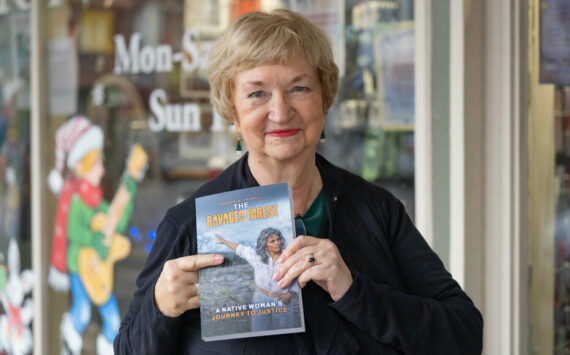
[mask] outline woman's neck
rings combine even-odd
[[[269,252],[269,254],[272,260],[272,264],[275,264],[276,260],[277,261],[281,254],[281,252],[277,253],[271,252]]]
[[[291,186],[292,190],[294,210],[295,215],[304,214],[318,194],[322,188],[322,182],[320,174],[316,166],[315,157],[315,153],[313,152],[304,156],[300,156],[295,159],[288,161],[278,161],[266,159],[258,159],[250,155],[248,157],[248,165],[256,181],[261,185],[265,185],[286,182]]]

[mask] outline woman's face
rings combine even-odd
[[[310,64],[305,55],[300,53],[290,58],[285,64],[265,64],[238,73],[234,78],[234,86],[233,97],[235,108],[238,116],[234,123],[246,142],[250,156],[254,159],[264,159],[268,158],[280,161],[286,161],[303,156],[302,153],[313,153],[324,123],[324,118],[321,88],[316,69]]]
[[[281,243],[280,239],[277,235],[273,235],[268,238],[266,247],[268,251],[273,253],[277,253],[281,252]]]

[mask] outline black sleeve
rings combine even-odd
[[[391,345],[407,354],[478,354],[482,353],[483,320],[481,315],[470,299],[446,270],[440,259],[431,249],[409,219],[401,203],[393,197],[379,208],[386,217],[383,223],[395,265],[405,290],[399,290],[376,281],[366,275],[353,270],[354,281],[345,296],[330,305],[351,324],[380,342]]]
[[[188,243],[190,239],[185,228],[178,227],[166,216],[158,227],[156,240],[143,269],[136,282],[137,287],[127,312],[122,320],[118,334],[114,342],[115,354],[168,354],[177,353],[177,339],[181,323],[181,317],[174,318],[163,315],[157,308],[154,302],[154,287],[165,262],[188,254]]]

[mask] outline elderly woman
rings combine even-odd
[[[280,302],[281,304],[288,305],[298,291],[297,285],[292,283],[284,288],[279,287],[276,280],[273,279],[273,275],[280,265],[279,258],[282,254],[285,244],[285,240],[280,231],[275,228],[269,227],[262,230],[258,237],[255,249],[247,246],[228,241],[218,234],[215,235],[219,244],[223,244],[235,251],[237,255],[245,259],[254,268],[254,278],[256,286],[251,303],[264,304],[262,303]],[[271,329],[284,329],[293,327],[293,312],[285,313],[257,314],[252,317],[251,331],[259,331]]]
[[[211,99],[218,113],[233,123],[247,144],[249,152],[184,202],[170,209],[158,229],[156,242],[137,283],[138,287],[115,342],[115,351],[122,353],[315,353],[365,354],[374,353],[439,354],[480,353],[482,348],[482,317],[469,298],[453,279],[413,225],[400,202],[387,191],[333,165],[314,152],[337,89],[338,74],[329,42],[321,31],[301,16],[285,9],[270,13],[250,13],[235,21],[211,50]],[[306,332],[254,338],[247,338],[205,343],[200,337],[198,269],[223,262],[222,255],[196,255],[195,197],[231,190],[286,181],[292,188],[295,214],[301,217],[307,232],[292,241],[278,258],[281,264],[273,276],[279,287],[287,287],[296,277],[302,290]]]

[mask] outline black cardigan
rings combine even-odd
[[[316,160],[327,199],[329,213],[319,235],[328,238],[336,244],[354,279],[353,284],[342,298],[334,302],[326,292],[311,281],[302,291],[307,332],[303,333],[209,342],[202,342],[200,335],[200,318],[198,309],[188,311],[179,317],[173,318],[162,315],[155,306],[153,298],[155,284],[166,260],[197,253],[194,198],[210,194],[258,185],[249,169],[246,155],[202,187],[187,200],[169,209],[158,229],[155,244],[137,281],[137,288],[114,343],[116,354],[206,354],[210,353],[249,354],[300,354],[305,353],[374,354],[480,354],[482,349],[483,320],[480,313],[454,280],[411,222],[399,200],[385,190],[333,165],[317,154]]]

